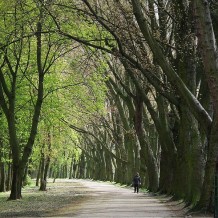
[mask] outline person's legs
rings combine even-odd
[[[139,191],[139,185],[136,186],[137,192],[138,194]]]
[[[137,186],[138,185],[134,184],[134,194],[137,190]]]

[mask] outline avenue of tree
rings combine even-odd
[[[22,188],[30,178],[36,178],[36,185],[45,191],[47,178],[88,178],[112,181],[127,184],[131,184],[133,175],[138,171],[142,178],[142,185],[150,191],[172,195],[176,199],[183,199],[186,203],[198,209],[213,210],[215,193],[214,178],[218,171],[218,55],[217,47],[218,29],[218,3],[214,0],[104,0],[0,0],[0,180],[0,192],[11,190],[9,200],[21,199],[22,195]]]

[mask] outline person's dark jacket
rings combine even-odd
[[[133,185],[140,185],[141,184],[141,180],[140,176],[137,175],[133,177]]]

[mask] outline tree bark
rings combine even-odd
[[[0,192],[5,192],[6,190],[6,176],[5,167],[5,163],[6,162],[2,161],[4,157],[4,155],[2,151],[3,145],[3,141],[0,135]]]
[[[199,44],[201,47],[201,51],[203,63],[205,71],[206,78],[210,92],[212,100],[213,106],[213,121],[211,131],[209,138],[209,146],[207,155],[207,159],[203,187],[200,200],[198,206],[208,209],[210,204],[212,190],[213,186],[213,182],[215,173],[215,167],[218,162],[218,53],[216,41],[211,18],[209,4],[208,0],[193,0],[194,13],[196,18],[197,35],[199,40]]]

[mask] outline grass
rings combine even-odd
[[[82,196],[80,195],[82,190],[78,190],[77,183],[67,183],[63,182],[63,183],[59,182],[53,183],[50,181],[47,185],[47,191],[39,191],[39,187],[36,187],[32,185],[26,187],[22,189],[22,199],[17,200],[13,200],[7,201],[10,194],[9,192],[0,193],[0,217],[26,216],[32,216],[36,217],[40,216],[44,216],[50,213],[52,213],[56,210],[74,202],[81,200]]]

